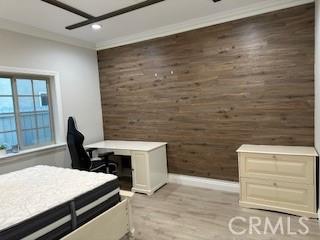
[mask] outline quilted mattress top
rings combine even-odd
[[[109,174],[89,172],[48,166],[37,166],[1,175],[0,176],[0,231],[8,227],[23,221],[47,210],[54,207],[69,201],[83,194],[117,178],[116,176]]]

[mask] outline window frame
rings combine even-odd
[[[14,112],[12,113],[5,113],[0,115],[9,114],[13,114],[15,118],[16,130],[14,131],[5,131],[0,133],[16,132],[17,138],[17,142],[19,146],[20,150],[28,150],[32,149],[51,145],[56,143],[56,139],[54,119],[53,112],[53,105],[51,89],[51,84],[50,77],[44,75],[24,74],[0,74],[0,78],[8,78],[11,82],[11,86],[13,102]],[[23,137],[21,132],[23,131],[21,127],[20,118],[24,113],[19,111],[19,96],[17,90],[17,79],[31,80],[32,86],[32,95],[27,95],[33,98],[34,111],[25,113],[36,114],[37,112],[35,106],[35,101],[34,99],[36,95],[34,94],[33,81],[36,80],[41,80],[46,81],[47,92],[48,96],[48,110],[50,126],[51,137],[51,141],[43,144],[39,143],[32,145],[28,146],[24,145]],[[36,127],[29,130],[34,130],[43,129],[38,127],[37,118],[35,122]],[[36,131],[37,141],[39,138],[38,130]],[[11,97],[10,95],[0,95],[6,97],[6,96]],[[39,111],[40,113],[45,111]]]

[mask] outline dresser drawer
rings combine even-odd
[[[314,173],[315,165],[314,157],[304,156],[299,156],[267,154],[243,153],[239,153],[239,160],[240,176],[243,177],[249,178],[268,179],[280,181],[285,181],[293,183],[315,184]]]
[[[291,183],[276,181],[255,179],[251,179],[241,178],[241,198],[240,202],[243,202],[249,204],[261,205],[263,208],[277,210],[281,211],[282,208],[284,212],[297,211],[306,212],[310,212],[314,213],[316,210],[316,205],[315,186],[311,185]]]

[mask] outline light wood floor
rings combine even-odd
[[[284,231],[286,232],[287,217],[290,217],[291,225],[291,231],[295,231],[299,228],[305,230],[299,226],[298,217],[289,215],[259,210],[246,209],[238,207],[238,194],[227,193],[218,191],[213,191],[172,184],[168,184],[150,197],[140,194],[136,194],[133,201],[134,222],[136,231],[135,235],[137,240],[210,240],[240,239],[251,240],[278,239],[285,240],[293,239],[320,240],[320,226],[317,220],[310,220],[306,223],[310,229],[310,233],[306,236],[298,235],[281,235],[280,230],[276,236],[270,233],[266,235],[252,235],[234,236],[228,229],[228,223],[231,218],[235,216],[241,216],[248,219],[251,216],[262,217],[263,223],[266,216],[275,224],[279,217],[283,217],[284,223]],[[236,230],[247,229],[249,225],[238,221]],[[258,229],[263,231],[263,227]]]

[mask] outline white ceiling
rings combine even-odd
[[[119,16],[100,22],[103,27],[101,31],[93,32],[90,25],[74,30],[66,30],[65,27],[86,19],[38,0],[0,0],[0,27],[25,33],[68,42],[89,47],[105,48],[151,38],[175,33],[234,19],[310,2],[314,0],[223,0],[217,3],[213,3],[212,0],[167,0],[154,5]],[[145,0],[60,0],[63,2],[88,13],[95,16],[101,15],[136,3],[144,1]]]

